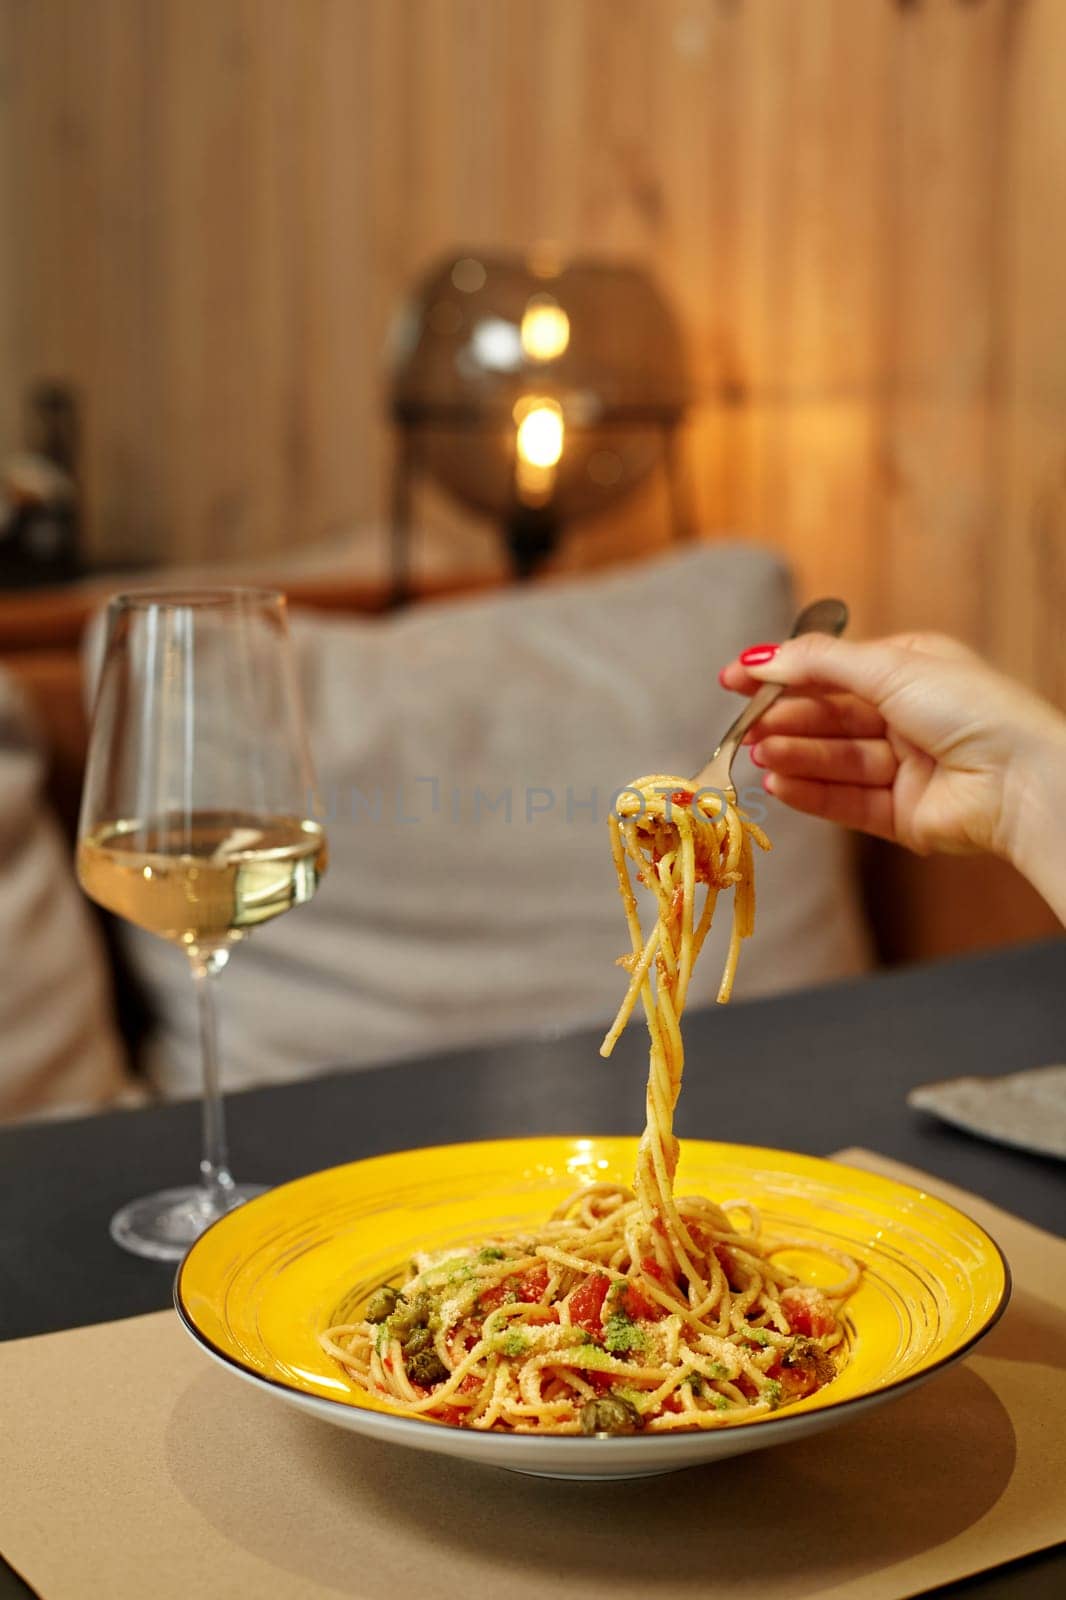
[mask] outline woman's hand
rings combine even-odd
[[[915,634],[862,643],[809,634],[776,646],[755,646],[721,671],[724,686],[749,695],[766,681],[787,684],[788,690],[748,733],[753,761],[766,770],[765,789],[792,807],[902,843],[917,852],[989,850],[1014,862],[1063,914],[1066,882],[1049,885],[1035,858],[1043,855],[1061,863],[1066,854],[1066,720],[1052,706],[999,673],[958,642],[938,635]],[[1049,876],[1066,880],[1066,867]]]

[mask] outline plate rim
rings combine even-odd
[[[524,1448],[586,1447],[591,1443],[614,1454],[680,1445],[699,1437],[718,1438],[758,1424],[760,1432],[776,1432],[788,1426],[892,1397],[923,1382],[961,1360],[999,1323],[1013,1295],[1013,1277],[1010,1264],[1000,1244],[979,1221],[956,1205],[910,1183],[827,1157],[773,1147],[691,1138],[680,1141],[685,1145],[712,1145],[770,1156],[796,1157],[893,1186],[920,1199],[927,1196],[967,1222],[989,1243],[1000,1265],[1004,1281],[996,1303],[978,1328],[957,1348],[916,1372],[900,1377],[878,1389],[829,1402],[811,1411],[786,1410],[786,1414],[727,1424],[712,1430],[692,1429],[656,1434],[637,1434],[605,1439],[563,1434],[513,1434],[500,1431],[465,1429],[423,1418],[352,1405],[254,1370],[220,1347],[198,1326],[183,1297],[181,1277],[203,1240],[235,1215],[305,1181],[392,1156],[410,1156],[466,1150],[489,1145],[524,1146],[547,1139],[563,1142],[621,1140],[637,1142],[637,1134],[528,1134],[524,1135],[404,1148],[318,1169],[272,1187],[212,1222],[189,1248],[176,1269],[172,1293],[175,1311],[186,1332],[209,1356],[253,1384],[301,1402],[336,1410],[346,1417],[376,1418],[375,1425],[418,1441],[443,1428],[449,1436],[464,1436],[480,1440],[520,1438]]]

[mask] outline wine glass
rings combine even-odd
[[[260,1189],[235,1183],[229,1170],[220,1086],[214,986],[234,947],[253,927],[309,900],[327,863],[324,831],[314,819],[318,806],[288,634],[285,599],[275,591],[222,589],[191,592],[146,591],[120,595],[110,601],[79,825],[77,871],[83,890],[107,910],[183,948],[189,960],[198,1002],[203,1069],[203,1146],[199,1184],[149,1195],[126,1204],[110,1221],[115,1242],[141,1256],[177,1260],[207,1225]]]

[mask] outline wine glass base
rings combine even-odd
[[[110,1237],[123,1249],[143,1257],[163,1261],[179,1261],[189,1247],[211,1223],[245,1201],[264,1192],[267,1186],[239,1184],[226,1191],[224,1200],[218,1201],[212,1193],[199,1185],[169,1189],[130,1202],[115,1213],[110,1222]]]

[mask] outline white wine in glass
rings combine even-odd
[[[203,1066],[203,1147],[199,1184],[143,1197],[122,1208],[111,1221],[112,1237],[127,1249],[159,1259],[178,1259],[208,1224],[259,1189],[235,1183],[229,1171],[221,1096],[213,985],[236,944],[258,925],[308,901],[325,869],[326,852],[288,637],[284,597],[273,592],[234,589],[187,592],[150,591],[119,596],[110,602],[79,828],[78,875],[85,892],[109,911],[183,948],[189,960],[198,1000]]]

